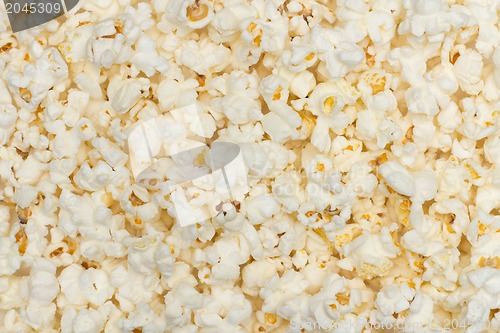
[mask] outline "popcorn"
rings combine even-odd
[[[460,86],[465,92],[473,95],[478,93],[483,87],[484,83],[480,76],[482,72],[483,67],[483,63],[481,55],[477,52],[467,49],[462,51],[453,66],[456,73],[458,82]]]
[[[224,80],[220,87],[216,87],[226,95],[223,97],[217,97],[213,99],[211,105],[218,111],[226,115],[231,122],[238,125],[247,123],[251,121],[261,120],[263,116],[260,110],[260,102],[256,99],[259,94],[257,89],[258,87],[258,82],[256,76],[246,74],[240,71],[234,71],[229,75],[223,75]]]
[[[155,276],[146,277],[137,272],[132,269],[127,269],[120,265],[110,272],[110,285],[114,287],[117,291],[114,296],[119,301],[121,310],[129,312],[134,311],[135,305],[141,302],[148,302],[152,299],[159,282],[157,277]]]
[[[8,276],[12,274],[20,268],[21,262],[21,254],[18,250],[19,246],[23,246],[21,243],[16,250],[16,242],[13,238],[9,237],[5,237],[1,236],[1,249],[0,256],[1,260],[0,273],[3,276]]]
[[[110,287],[109,279],[107,273],[102,270],[98,270],[91,268],[82,272],[79,278],[79,288],[81,292],[90,304],[98,306],[104,304],[107,300],[111,298],[114,293],[114,288]]]
[[[125,319],[125,318],[119,320],[118,326],[125,330],[141,329],[153,332],[164,332],[166,324],[164,318],[157,315],[154,311],[149,305],[144,303],[138,304],[138,309],[140,309],[137,313],[133,313],[132,315]]]
[[[98,311],[94,309],[81,309],[80,311],[70,308],[69,310],[65,311],[62,317],[61,322],[62,332],[71,332],[88,333],[98,331],[103,329],[104,325],[104,319]]]
[[[211,2],[199,1],[191,1],[176,2],[166,2],[166,11],[167,17],[182,26],[186,26],[192,29],[200,29],[208,25],[213,18],[214,17],[213,6]]]
[[[356,268],[360,277],[365,278],[372,278],[376,276],[384,276],[393,265],[389,258],[395,258],[400,251],[393,242],[389,234],[389,230],[386,226],[382,228],[382,235],[376,236],[367,233],[363,233],[350,242],[341,247],[341,252],[346,258],[338,262],[339,267],[350,270]]]
[[[267,313],[279,313],[280,304],[284,304],[286,300],[290,299],[301,294],[308,284],[308,282],[304,279],[300,273],[290,270],[286,270],[281,278],[276,274],[272,277],[261,290],[259,294],[265,301],[261,309]]]
[[[316,50],[320,53],[319,58],[324,61],[326,73],[331,80],[336,80],[344,76],[349,70],[353,68],[364,60],[365,55],[361,48],[355,43],[359,40],[355,36],[352,41],[342,36],[353,36],[350,34],[345,32],[344,29],[329,30],[316,26],[311,30],[311,43]]]
[[[406,170],[403,166],[396,162],[388,162],[381,165],[378,169],[381,175],[387,182],[390,187],[399,193],[408,196],[413,197],[416,191],[416,187],[414,178],[411,173]]]
[[[376,322],[379,322],[389,326],[395,322],[395,315],[404,312],[410,308],[410,302],[415,298],[415,290],[409,287],[408,283],[403,283],[400,285],[390,285],[383,288],[377,295],[375,303],[377,310],[374,315],[376,319]]]
[[[0,106],[1,113],[0,128],[0,144],[5,145],[15,129],[13,125],[14,125],[16,121],[18,116],[15,107],[11,104],[6,104],[2,103]]]
[[[29,302],[22,315],[27,321],[29,325],[36,329],[46,325],[52,321],[55,313],[55,306],[52,302],[59,292],[59,285],[55,276],[56,270],[56,266],[48,260],[39,258],[33,263],[33,272],[29,279],[28,284]]]
[[[229,65],[229,56],[230,52],[229,49],[222,45],[217,45],[211,42],[207,38],[198,42],[192,41],[182,44],[181,48],[176,50],[175,54],[176,62],[191,69],[197,73],[203,75],[207,75],[213,72],[220,72]]]
[[[498,274],[500,263],[498,208],[500,204],[498,113],[499,101],[498,5],[492,1],[338,1],[334,4],[303,1],[165,0],[137,3],[126,0],[87,1],[63,23],[52,22],[15,36],[7,32],[6,18],[0,25],[0,144],[0,331],[126,332],[221,332],[327,330],[340,333],[396,327],[404,332],[446,330],[446,320],[464,323],[459,329],[477,333],[489,324],[492,330],[500,328]],[[206,206],[216,185],[199,177],[183,188],[177,187],[186,171],[208,172],[200,159],[184,170],[162,157],[199,146],[200,142],[236,144],[243,157],[246,194]],[[175,223],[180,205],[195,222],[184,227]],[[153,141],[139,140],[143,129]],[[242,186],[230,185],[233,195]],[[194,108],[200,121],[192,122]]]
[[[112,106],[119,114],[124,113],[131,109],[139,100],[143,91],[142,88],[146,87],[145,83],[141,84],[140,80],[129,80],[124,83],[118,91],[110,97]]]
[[[316,80],[314,76],[311,72],[307,71],[304,71],[295,76],[294,76],[290,83],[290,91],[298,97],[301,98],[305,98],[314,88],[316,84]]]

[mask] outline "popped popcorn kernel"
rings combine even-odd
[[[209,13],[209,9],[208,5],[204,4],[200,4],[200,2],[198,1],[194,1],[196,2],[192,5],[187,7],[187,16],[190,21],[193,22],[201,21],[207,17]]]

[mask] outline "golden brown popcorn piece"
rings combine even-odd
[[[305,112],[301,111],[303,112],[299,112],[299,116],[300,116],[302,120],[302,124],[297,127],[296,129],[300,131],[301,129],[304,124],[306,132],[309,136],[311,134],[313,130],[316,125],[316,116],[313,115],[309,112]]]
[[[465,163],[465,168],[469,171],[469,175],[470,173],[472,179],[475,180],[481,178],[474,168],[467,163]]]
[[[17,209],[17,213],[19,220],[21,224],[26,224],[30,216],[31,218],[32,214],[32,213],[29,207],[23,208],[18,207]]]
[[[133,192],[132,192],[129,197],[129,199],[132,205],[135,206],[139,206],[144,204],[144,202]]]
[[[337,302],[343,306],[345,306],[349,304],[350,296],[350,292],[348,291],[340,293],[339,292],[336,296],[336,298]]]
[[[362,234],[362,230],[358,227],[354,227],[349,233],[346,233],[341,235],[337,235],[335,238],[335,246],[337,247],[341,247],[346,244],[349,243],[358,237]]]
[[[273,101],[278,100],[281,98],[281,92],[283,88],[282,87],[278,87],[273,95]]]
[[[136,217],[129,223],[136,229],[140,230],[144,228],[144,222],[140,219]]]
[[[364,262],[359,270],[359,277],[365,279],[371,279],[378,276],[382,276],[386,274],[392,266],[392,264],[388,262],[384,262],[379,266],[377,266],[371,263]]]
[[[81,264],[81,266],[85,268],[86,270],[91,268],[98,269],[100,265],[93,261],[89,260],[87,261],[83,261]]]
[[[336,104],[337,100],[335,96],[330,96],[326,98],[323,103],[323,112],[328,115],[332,113],[333,110],[333,106]]]
[[[199,87],[204,87],[206,83],[206,77],[205,75],[197,74],[196,79],[199,85]]]
[[[68,249],[67,252],[71,255],[73,255],[75,252],[77,248],[77,244],[74,239],[67,237],[65,237],[62,241],[68,245]]]
[[[51,258],[59,256],[63,253],[64,253],[64,249],[63,247],[59,247],[57,248],[49,254],[50,259]]]
[[[409,218],[411,202],[410,199],[406,198],[404,199],[403,199],[400,205],[397,213],[398,217],[400,223],[406,227],[409,227],[410,223],[409,222]]]
[[[500,268],[500,259],[498,256],[492,257],[484,257],[482,255],[478,261],[478,266],[482,268],[488,266],[494,268]]]
[[[123,33],[124,23],[121,19],[118,19],[116,20],[115,21],[114,29],[115,28],[117,34],[121,34]]]
[[[30,90],[22,87],[23,88],[19,88],[19,92],[21,96],[21,97],[24,101],[28,103],[31,102],[32,95]]]
[[[13,46],[12,42],[9,42],[4,45],[0,47],[0,53],[8,51],[13,48]]]
[[[16,243],[18,243],[18,250],[21,255],[24,255],[25,253],[29,242],[24,228],[22,228],[15,234]]]
[[[264,320],[266,324],[271,325],[275,324],[277,320],[276,315],[274,314],[265,313],[264,316]]]
[[[456,215],[452,213],[446,214],[442,214],[436,213],[435,216],[438,220],[441,220],[449,233],[456,233],[452,226],[455,220],[456,216]]]
[[[112,194],[108,192],[106,192],[101,196],[101,200],[104,205],[109,208],[113,203],[114,202]]]

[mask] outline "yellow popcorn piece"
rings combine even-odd
[[[455,214],[451,213],[445,214],[435,213],[434,215],[436,219],[443,222],[443,226],[445,227],[448,232],[453,234],[456,233],[452,226],[455,220],[456,216]]]
[[[264,322],[269,325],[273,325],[277,322],[277,318],[275,314],[265,313],[264,316]]]
[[[144,200],[143,202],[134,192],[132,192],[129,197],[129,200],[133,206],[139,206],[144,204]]]
[[[142,220],[136,217],[131,221],[132,228],[133,227],[138,230],[140,230],[144,229],[145,224],[144,223]]]
[[[358,274],[360,278],[367,279],[372,279],[372,278],[385,275],[390,269],[392,266],[392,264],[388,262],[384,262],[379,266],[369,263],[364,262],[358,270]]]
[[[200,4],[200,0],[196,0],[194,4],[188,7],[187,8],[186,12],[188,20],[192,22],[197,22],[202,20],[206,18],[209,14],[209,9],[208,5],[204,4]]]
[[[312,60],[315,56],[316,55],[312,52],[304,58],[307,62],[308,61]]]
[[[20,89],[19,87],[19,92],[21,97],[24,101],[28,103],[31,102],[32,94],[30,90],[26,88],[21,87]]]
[[[470,175],[473,180],[477,180],[477,179],[481,178],[474,168],[470,165],[467,163],[465,163],[465,167],[469,172]]]
[[[478,222],[478,235],[479,237],[484,235],[488,229],[489,228],[480,222]]]
[[[18,245],[18,249],[19,253],[23,256],[26,252],[26,251],[29,241],[24,228],[21,228],[15,235],[15,240]]]
[[[62,241],[66,244],[68,248],[67,251],[70,255],[73,255],[77,249],[77,244],[75,240],[69,237],[65,237]]]
[[[397,214],[398,216],[399,222],[406,227],[409,227],[410,225],[409,219],[411,202],[408,198],[404,198],[399,206]]]
[[[341,247],[346,244],[349,243],[358,237],[362,234],[362,230],[357,227],[355,227],[351,229],[349,233],[342,234],[335,237],[335,246],[337,247]]]
[[[302,122],[303,123],[296,128],[299,131],[303,129],[303,126],[305,126],[304,130],[307,135],[307,136],[311,135],[313,130],[316,125],[316,116],[313,115],[308,112],[306,112],[302,111],[298,113],[301,118]]]
[[[386,77],[380,73],[379,72],[369,71],[371,72],[367,72],[363,75],[363,79],[371,88],[373,96],[374,95],[385,90],[386,81]]]
[[[327,237],[326,233],[323,228],[317,228],[312,230],[317,234],[325,241],[329,241]]]
[[[112,194],[108,192],[106,192],[101,196],[101,200],[104,205],[109,208],[114,202],[114,200]]]
[[[323,103],[323,112],[328,115],[330,115],[333,111],[335,103],[336,105],[337,100],[335,96],[330,96],[326,98]]]
[[[341,305],[345,306],[349,304],[350,296],[350,292],[348,291],[340,293],[339,293],[335,296],[338,303]]]
[[[278,87],[273,95],[273,98],[272,98],[275,102],[275,100],[279,100],[281,97],[281,92],[283,89],[282,87]]]
[[[50,253],[49,256],[51,258],[56,257],[62,254],[63,252],[64,254],[64,249],[63,247],[59,247],[57,248]]]
[[[478,266],[482,268],[483,267],[490,267],[500,269],[500,258],[499,256],[491,257],[485,257],[481,256],[478,261]]]

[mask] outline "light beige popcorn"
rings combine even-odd
[[[404,332],[497,332],[500,328],[500,215],[500,58],[499,1],[491,0],[324,1],[242,0],[86,0],[72,13],[44,25],[12,34],[4,11],[0,15],[0,332],[297,332],[322,330],[338,333],[382,332],[387,329]],[[211,146],[219,141],[239,146],[238,174],[246,176],[245,184],[224,180],[237,198],[217,197],[218,183],[199,176],[183,189],[175,184],[187,171],[163,157],[205,144]],[[194,158],[189,170],[201,172],[207,162],[203,154]],[[187,214],[175,213],[181,205]]]

